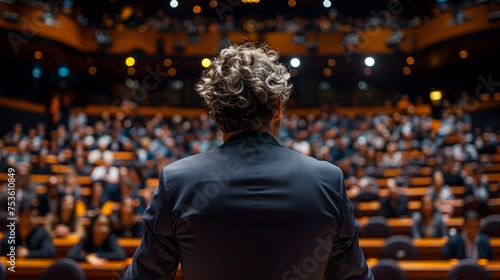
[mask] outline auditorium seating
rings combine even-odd
[[[459,263],[458,260],[417,261],[410,260],[404,261],[397,261],[396,264],[405,274],[407,280],[419,280],[423,279],[434,280],[441,280],[446,278],[451,270]],[[130,264],[132,259],[129,258],[123,261],[108,261],[101,267],[94,267],[89,264],[84,262],[80,263],[80,266],[85,272],[87,279],[98,280],[120,279],[124,268]],[[8,272],[9,279],[21,279],[25,280],[30,279],[38,279],[45,269],[55,262],[53,259],[18,259],[16,262],[16,273]],[[479,260],[478,264],[491,273],[493,279],[500,279],[500,261],[495,261]],[[367,263],[370,267],[374,267],[379,263],[379,259],[368,259]],[[175,280],[183,280],[182,269],[180,265]],[[5,257],[0,257],[0,261],[7,265]]]

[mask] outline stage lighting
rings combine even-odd
[[[365,62],[366,66],[371,67],[375,64],[375,61],[373,57],[367,57],[366,59],[365,57]]]
[[[290,62],[291,66],[296,68],[296,67],[300,66],[300,62],[301,63],[299,59],[297,58],[292,58]]]
[[[67,67],[63,66],[61,66],[58,70],[58,75],[61,77],[67,77],[69,74],[69,69]]]
[[[437,101],[441,100],[442,96],[442,92],[438,90],[435,90],[430,92],[430,99],[433,101]]]
[[[128,57],[127,59],[126,57],[125,63],[127,66],[132,67],[135,63],[135,59],[132,57]]]
[[[173,8],[177,8],[179,4],[178,2],[179,1],[173,0],[170,2],[170,6]]]
[[[323,6],[326,8],[330,8],[331,6],[331,1],[328,0],[324,0],[323,2]]]

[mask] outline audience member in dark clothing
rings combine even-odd
[[[45,216],[48,212],[56,213],[58,208],[58,204],[60,200],[64,195],[63,191],[59,189],[59,181],[56,175],[51,175],[48,181],[45,193],[39,194],[38,197],[38,216]]]
[[[449,259],[454,258],[461,259],[468,258],[477,260],[478,259],[485,259],[494,260],[493,250],[489,242],[489,237],[479,232],[480,227],[479,223],[480,217],[477,212],[470,210],[465,213],[463,231],[460,233],[453,236],[443,248],[442,255],[443,259]]]
[[[48,232],[42,227],[36,225],[34,221],[35,214],[34,207],[27,205],[22,204],[19,210],[19,215],[17,225],[15,231],[15,236],[16,258],[51,258],[55,257],[55,248],[53,244],[52,239]],[[1,245],[1,256],[10,253],[10,248],[13,244],[9,244],[8,236],[9,236],[8,232],[4,234]]]
[[[404,195],[400,193],[400,189],[396,184],[394,179],[390,178],[392,179],[388,179],[388,188],[389,192],[388,196],[381,199],[381,207],[379,211],[379,215],[388,218],[393,218],[409,216],[409,210],[407,206],[408,198]]]
[[[86,233],[86,237],[82,239],[67,253],[67,257],[79,261],[86,261],[97,267],[103,265],[108,260],[122,260],[126,258],[126,254],[122,247],[118,244],[116,235],[111,233],[110,217],[100,214],[93,217]]]
[[[444,166],[442,168],[444,180],[444,184],[446,185],[453,186],[463,186],[464,184],[464,180],[462,176],[460,174],[460,163],[456,163],[451,159],[447,159]]]
[[[411,233],[412,237],[417,238],[421,238],[440,237],[447,236],[447,229],[445,223],[444,223],[442,214],[437,210],[436,203],[433,197],[427,195],[422,198],[422,206],[420,212],[414,212],[412,216],[413,220],[413,223],[411,227]]]
[[[103,181],[96,181],[92,183],[90,195],[84,199],[86,206],[87,211],[86,215],[89,216],[93,216],[100,211],[101,208],[104,203],[103,198],[104,190],[104,186],[105,182]]]
[[[120,237],[142,237],[145,229],[145,225],[142,219],[142,215],[137,213],[137,209],[140,202],[136,199],[132,199],[131,197],[127,197],[122,200],[120,209],[114,212],[111,218],[112,223],[113,227],[113,231]]]
[[[80,219],[76,214],[76,198],[71,195],[66,195],[62,197],[58,205],[57,213],[48,213],[46,217],[45,226],[46,230],[50,233],[52,237],[60,237],[64,238],[72,235],[76,235],[81,239],[84,235],[84,229],[82,223]]]

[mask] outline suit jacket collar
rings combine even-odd
[[[221,147],[229,145],[244,143],[245,144],[270,144],[278,146],[282,146],[272,135],[266,132],[260,131],[244,131],[231,136]]]

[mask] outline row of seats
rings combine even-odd
[[[398,280],[402,279],[413,280],[417,280],[426,279],[431,280],[454,279],[478,279],[485,280],[500,279],[500,261],[495,261],[479,260],[478,262],[451,260],[441,261],[392,261],[373,259],[368,259],[367,263],[374,273],[377,279],[385,279]],[[20,259],[16,261],[16,272],[7,272],[8,279],[38,279],[43,275],[46,270],[50,271],[52,265],[58,264],[56,260],[48,259]],[[87,263],[77,263],[87,279],[98,280],[121,279],[124,270],[133,260],[129,258],[123,261],[109,261],[100,267],[94,267]],[[181,266],[179,265],[175,280],[180,280],[184,279]],[[6,257],[0,257],[0,261],[6,266],[8,266]],[[390,272],[395,266],[402,274],[395,274]],[[473,278],[461,278],[464,276],[470,277],[470,272],[477,277]],[[457,274],[462,276],[459,278],[448,278]],[[386,277],[380,277],[380,275],[386,275]],[[84,278],[78,278],[74,278],[79,280]],[[48,279],[57,279],[55,278],[45,278]],[[60,270],[61,266],[57,268]]]

